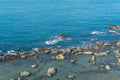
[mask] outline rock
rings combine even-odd
[[[55,56],[51,56],[51,59],[54,60],[57,58]]]
[[[24,59],[28,56],[27,55],[23,55],[25,54],[21,55],[21,58]]]
[[[75,59],[71,59],[70,61],[73,65],[76,61]]]
[[[106,65],[105,68],[106,70],[110,71],[111,69],[110,65]]]
[[[94,55],[93,57],[92,55],[91,60],[91,61],[95,61],[96,60]]]
[[[61,34],[57,36],[59,37],[57,38],[64,39],[69,37],[63,34]]]
[[[33,48],[32,50],[35,52],[39,52],[39,48]]]
[[[96,61],[92,61],[91,60],[92,64],[96,64]]]
[[[102,51],[100,52],[95,52],[94,55],[97,56],[107,56],[109,53],[109,51]]]
[[[16,51],[12,50],[10,50],[10,52],[9,50],[7,54],[10,55],[16,55],[18,53]]]
[[[66,57],[62,54],[60,54],[56,56],[56,60],[64,60],[65,58]]]
[[[67,53],[71,53],[71,48],[67,48],[66,51]]]
[[[54,55],[55,54],[58,54],[60,52],[58,51],[60,50],[57,49],[53,50]]]
[[[53,67],[49,68],[48,67],[47,76],[50,77],[56,73],[56,69]]]
[[[74,79],[76,77],[73,75],[68,75],[67,78],[70,79]]]
[[[16,56],[12,55],[5,55],[4,57],[4,61],[8,61],[16,59]]]
[[[20,78],[16,79],[19,80],[23,80]]]
[[[33,68],[33,69],[38,67],[38,65],[37,64],[33,64],[32,66],[31,64],[31,68]]]
[[[119,48],[120,46],[120,42],[119,40],[116,44]]]
[[[14,78],[10,78],[9,80],[16,80]]]
[[[92,55],[94,53],[90,51],[87,51],[83,53],[86,55]]]
[[[109,42],[104,42],[103,45],[106,46],[110,46],[112,44]]]
[[[45,49],[44,53],[46,54],[50,53],[50,50],[49,49]]]
[[[98,46],[102,46],[104,44],[101,42],[96,42],[97,47]]]
[[[111,25],[109,26],[108,27],[108,28],[116,30],[120,30],[120,26],[115,25]]]
[[[27,71],[21,71],[20,74],[21,77],[26,77],[30,76],[31,73]]]

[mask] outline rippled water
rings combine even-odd
[[[0,50],[4,51],[14,49],[21,48],[25,50],[29,50],[34,47],[44,47],[58,45],[65,47],[63,46],[77,46],[82,45],[87,41],[93,43],[93,38],[95,38],[99,41],[114,41],[120,39],[120,37],[115,37],[111,34],[115,32],[119,33],[120,31],[112,31],[106,28],[106,26],[113,24],[120,25],[120,0],[66,0],[14,0],[0,0]],[[16,60],[11,62],[5,63],[0,63],[0,80],[7,80],[11,77],[15,78],[18,77],[18,73],[23,69],[33,71],[33,75],[29,78],[26,79],[29,80],[39,80],[39,78],[45,80],[49,78],[47,78],[42,75],[46,74],[46,71],[49,66],[54,66],[58,68],[58,72],[54,77],[48,79],[54,80],[60,79],[61,80],[65,80],[67,75],[72,74],[76,76],[75,80],[102,80],[114,80],[118,80],[120,74],[119,69],[107,73],[99,71],[98,67],[92,65],[88,63],[88,58],[83,59],[81,59],[85,57],[78,57],[78,64],[74,66],[70,64],[69,64],[67,60],[62,62],[49,62],[49,60],[42,63],[37,63],[41,66],[36,70],[32,70],[28,68],[31,64],[36,62],[37,61],[27,59],[26,61]],[[67,35],[72,39],[70,40],[58,41],[58,43],[50,45],[46,45],[45,42],[58,35],[59,34],[63,34]],[[7,67],[10,66],[10,68]],[[98,75],[93,75],[96,74]]]
[[[0,0],[0,49],[5,50],[7,50],[19,48],[32,49],[30,48],[35,47],[48,46],[44,44],[44,42],[57,35],[62,33],[74,38],[74,40],[67,43],[63,42],[63,44],[61,43],[55,44],[57,45],[61,45],[65,46],[72,45],[78,45],[82,43],[82,41],[89,40],[88,38],[94,36],[90,34],[93,31],[99,31],[108,32],[105,27],[111,24],[115,24],[119,25],[120,23],[120,14],[119,16],[120,10],[120,5],[119,7],[120,1],[118,0],[103,0],[99,1],[95,0],[90,1],[88,0],[74,0],[76,1],[70,0],[59,0],[61,1],[55,0],[52,1],[48,0],[19,0],[21,1],[15,0]],[[105,35],[101,35],[102,39],[108,37]],[[110,40],[114,38],[109,39]]]

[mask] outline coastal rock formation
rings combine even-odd
[[[56,69],[53,67],[49,68],[48,67],[47,76],[50,77],[56,73]]]
[[[115,25],[111,25],[109,26],[108,27],[108,28],[116,30],[120,30],[120,26]]]
[[[30,76],[31,73],[27,71],[21,71],[20,74],[21,77],[26,77]]]

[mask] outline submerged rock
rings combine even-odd
[[[27,71],[21,71],[20,74],[21,77],[26,77],[30,76],[31,73]]]
[[[49,68],[48,67],[47,76],[50,77],[56,73],[56,69],[53,67]]]

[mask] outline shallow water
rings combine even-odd
[[[120,31],[115,30],[111,31],[112,30],[106,28],[106,26],[113,24],[120,25],[120,14],[119,16],[120,10],[120,0],[101,0],[99,1],[95,0],[89,1],[91,0],[59,0],[61,1],[55,0],[4,0],[0,0],[0,50],[2,50],[5,52],[8,50],[20,48],[24,50],[31,50],[31,48],[36,47],[41,47],[60,46],[64,47],[69,46],[80,46],[85,44],[85,42],[90,42],[88,43],[94,44],[93,38],[94,40],[94,38],[98,41],[115,41],[120,39],[119,35],[118,37],[112,36],[113,33],[119,33],[120,35]],[[120,67],[113,63],[116,62],[116,58],[112,54],[110,57],[112,57],[114,61],[113,62],[109,62],[109,57],[105,57],[99,58],[97,59],[99,63],[96,65],[92,65],[89,61],[89,57],[83,55],[77,56],[72,56],[72,58],[76,58],[78,60],[77,61],[74,65],[69,62],[69,58],[63,61],[51,61],[49,57],[49,56],[44,55],[43,57],[42,55],[43,61],[41,62],[36,61],[33,57],[30,57],[24,60],[20,59],[15,60],[8,62],[0,63],[0,80],[8,80],[11,78],[18,78],[19,76],[19,72],[23,70],[26,70],[31,72],[32,73],[30,77],[27,77],[24,79],[29,80],[68,80],[67,76],[71,74],[75,76],[74,80],[119,80],[120,72]],[[63,34],[67,35],[72,39],[68,40],[58,41],[56,44],[46,45],[45,42],[48,41],[58,35],[59,34]],[[54,76],[50,78],[46,77],[46,73],[48,68],[52,66],[56,68],[57,72]],[[112,70],[110,71],[102,70],[99,68],[99,64],[108,64],[112,66]],[[29,65],[35,64],[35,63],[39,65],[39,67],[35,69],[31,69]]]

